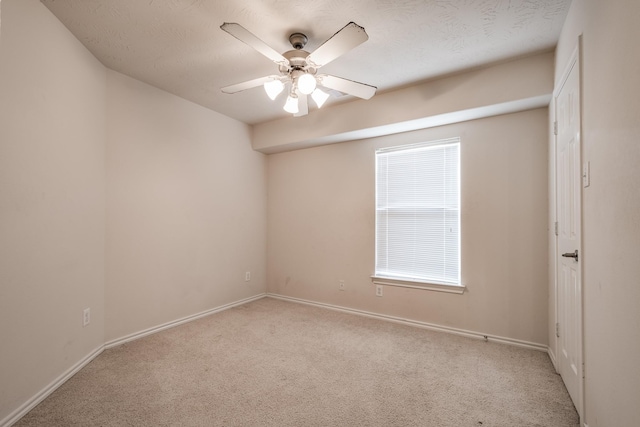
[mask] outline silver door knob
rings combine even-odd
[[[573,258],[577,261],[578,261],[578,250],[574,250],[576,251],[573,253],[566,253],[562,254],[562,257],[566,257]]]

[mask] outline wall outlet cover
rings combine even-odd
[[[90,308],[87,308],[83,310],[83,327],[86,327],[90,322]]]

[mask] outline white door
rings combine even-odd
[[[581,195],[582,181],[581,177],[580,92],[579,62],[575,60],[556,98],[556,114],[557,128],[556,151],[556,182],[558,234],[557,243],[557,304],[558,368],[578,412],[582,416],[582,293],[581,270],[582,263],[581,242]]]

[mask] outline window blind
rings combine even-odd
[[[460,187],[459,178],[460,150],[459,137],[433,142],[376,150],[376,255],[375,276],[430,283],[460,285]]]

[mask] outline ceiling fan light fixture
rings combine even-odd
[[[327,93],[318,88],[316,88],[311,95],[312,98],[318,107],[319,108],[323,107],[322,106],[326,101],[329,97],[330,95]]]
[[[308,39],[303,33],[293,33],[289,39],[293,49],[280,54],[238,23],[225,22],[219,28],[257,51],[276,64],[280,75],[269,75],[221,88],[222,92],[232,94],[259,86],[263,86],[270,99],[275,100],[286,88],[289,95],[283,109],[297,117],[308,115],[308,98],[310,94],[319,109],[328,99],[329,95],[337,93],[355,96],[362,99],[370,99],[376,92],[377,87],[327,74],[317,74],[318,69],[333,61],[345,53],[369,39],[365,29],[351,21],[311,53],[303,50]],[[321,85],[322,89],[317,88]]]
[[[284,110],[285,111],[289,113],[294,114],[298,113],[299,109],[298,104],[298,99],[296,95],[291,94],[287,99],[283,108]]]
[[[282,92],[284,88],[284,84],[279,80],[272,80],[265,83],[264,84],[264,88],[267,94],[271,100],[275,100],[278,95]]]
[[[316,80],[314,76],[310,74],[306,73],[301,75],[301,76],[297,78],[297,87],[299,91],[303,94],[308,95],[312,93],[316,88]]]

